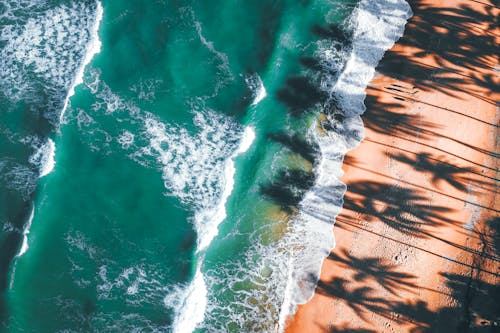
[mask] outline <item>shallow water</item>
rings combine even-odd
[[[32,331],[43,332],[73,331],[272,332],[282,327],[285,317],[312,294],[322,260],[334,244],[330,229],[341,206],[344,187],[338,180],[343,154],[362,138],[363,91],[383,53],[401,33],[410,10],[405,1],[342,1],[338,0],[229,2],[225,1],[77,1],[9,0],[0,6],[0,118],[0,222],[2,226],[0,237],[0,318],[4,332]]]

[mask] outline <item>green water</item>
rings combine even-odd
[[[69,42],[91,43],[97,5],[91,0],[76,5],[69,1],[53,1],[25,7],[23,3],[9,0],[22,6],[0,21],[3,26],[27,27],[29,17],[42,26],[43,42],[20,41],[33,49],[41,49],[52,40],[47,27],[60,25],[77,37],[73,40],[61,38],[64,52],[42,56],[26,64],[13,53],[5,52],[26,73],[12,82],[3,77],[3,90],[21,80],[35,79],[38,84],[29,88],[41,98],[7,95],[0,98],[2,131],[0,151],[3,171],[0,206],[3,287],[1,309],[4,332],[143,332],[183,330],[183,313],[192,323],[194,314],[186,310],[198,296],[205,299],[204,318],[196,327],[199,332],[271,332],[277,323],[286,287],[288,253],[285,247],[287,217],[295,211],[297,202],[281,202],[280,193],[264,192],[286,172],[299,169],[297,197],[306,192],[319,153],[309,137],[325,97],[321,84],[324,73],[310,66],[322,51],[334,44],[317,30],[333,23],[341,24],[351,13],[357,1],[324,0],[194,1],[102,1],[103,15],[98,32],[102,47],[85,69],[83,83],[78,85],[60,124],[58,115],[84,52]],[[48,136],[55,142],[55,168],[48,174],[36,180],[39,164],[27,161]],[[200,234],[213,229],[212,221],[230,182],[228,175],[235,183],[224,205],[226,217],[215,225],[216,238],[208,238],[208,247],[200,249]],[[14,256],[21,250],[24,227],[33,208],[34,216],[27,237],[29,248],[19,257]],[[310,156],[282,142],[290,136],[310,146]],[[204,278],[206,295],[190,288],[199,266]],[[244,132],[256,134],[247,151],[236,154]],[[47,75],[41,71],[43,57],[52,61],[59,74]],[[23,183],[9,183],[17,165],[24,166]],[[257,104],[253,104],[262,82],[268,95]],[[69,19],[51,21],[57,8],[69,14]],[[228,161],[232,161],[235,173],[228,172]],[[5,48],[9,40],[6,36],[0,45]]]

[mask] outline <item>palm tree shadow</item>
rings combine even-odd
[[[388,226],[405,234],[426,238],[430,236],[428,232],[422,228],[431,227],[438,227],[448,223],[455,223],[445,215],[453,210],[446,207],[431,205],[426,197],[420,191],[399,186],[395,186],[371,181],[362,181],[349,184],[344,200],[344,208],[365,215],[367,220],[372,220],[377,219],[384,223]]]
[[[498,86],[493,83],[490,74],[469,76],[460,73],[461,68],[478,73],[480,69],[491,69],[493,63],[498,63],[498,54],[496,38],[490,31],[494,31],[498,22],[494,19],[496,15],[492,5],[476,2],[473,6],[466,4],[458,6],[448,7],[431,5],[421,0],[414,0],[410,2],[414,15],[419,17],[410,21],[404,35],[398,43],[407,49],[416,50],[411,55],[399,53],[390,49],[386,54],[384,60],[377,69],[380,73],[411,84],[419,83],[419,88],[428,91],[438,91],[451,96],[458,96],[456,92],[466,92],[491,103],[495,103],[492,99],[470,90],[472,84],[494,91],[498,91]],[[435,66],[429,65],[420,60],[425,57],[434,61]],[[458,74],[450,77],[450,73]]]
[[[262,185],[260,188],[261,193],[267,198],[277,204],[285,211],[290,213],[297,211],[297,207],[303,196],[314,184],[315,178],[314,173],[296,169],[286,169],[279,172],[275,180],[268,184]]]
[[[330,281],[326,282],[320,280],[317,285],[316,292],[340,301],[350,308],[359,318],[366,322],[370,322],[370,318],[369,314],[372,312],[384,316],[388,316],[392,305],[386,298],[374,296],[374,290],[368,286],[355,287],[353,283],[343,278],[335,278]]]
[[[268,138],[271,140],[282,144],[293,152],[299,155],[309,162],[314,165],[317,157],[319,149],[316,144],[307,141],[296,134],[290,134],[283,132],[278,132],[274,133],[268,134]]]
[[[373,95],[368,95],[365,100],[367,111],[363,115],[363,120],[366,127],[376,132],[381,134],[405,137],[418,137],[424,140],[432,139],[432,136],[426,130],[439,128],[436,125],[427,121],[423,121],[420,116],[397,112],[393,110],[405,110],[407,106],[406,104],[400,101],[391,103],[381,101],[379,96]]]
[[[327,333],[376,333],[376,331],[371,330],[363,328],[355,328],[350,326],[349,323],[343,323],[339,325],[328,325],[328,327],[324,329],[323,330]]]
[[[357,282],[376,281],[381,287],[395,296],[399,296],[401,291],[404,291],[414,293],[418,286],[414,281],[417,277],[408,273],[397,271],[397,265],[390,264],[381,258],[379,257],[368,257],[362,258],[351,255],[344,249],[339,255],[335,251],[330,254],[329,258],[336,262],[335,264],[347,269],[350,269],[356,271],[353,277]]]
[[[441,182],[447,183],[456,189],[463,192],[470,191],[469,184],[483,187],[492,191],[496,188],[495,184],[485,181],[481,181],[468,175],[473,174],[480,175],[476,168],[470,167],[460,167],[447,162],[445,156],[437,156],[435,157],[430,154],[425,152],[415,154],[414,158],[402,153],[386,153],[390,158],[406,164],[412,166],[415,171],[428,173],[431,174],[431,183],[438,188]]]
[[[319,89],[317,85],[310,78],[295,76],[287,79],[284,87],[277,91],[277,99],[285,105],[293,116],[298,117],[305,113],[313,106],[325,100],[327,96],[326,93]]]

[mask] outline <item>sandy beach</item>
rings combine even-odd
[[[366,132],[363,142],[345,157],[343,182],[348,185],[342,212],[337,218],[334,229],[336,247],[324,261],[320,278],[314,297],[299,308],[295,316],[288,321],[286,333],[346,332],[489,332],[500,329],[500,228],[498,188],[498,139],[500,84],[499,48],[500,36],[498,2],[485,0],[418,0],[410,2],[414,15],[407,24],[404,36],[385,54],[367,91],[367,110],[363,116]]]

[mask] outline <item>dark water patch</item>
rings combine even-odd
[[[327,96],[325,92],[321,91],[315,83],[309,78],[296,76],[288,78],[285,82],[285,86],[277,92],[276,96],[278,100],[285,104],[293,116],[298,117],[302,115],[306,112],[313,106],[325,99]]]
[[[271,140],[282,144],[293,152],[299,155],[309,162],[313,165],[316,163],[319,153],[317,145],[306,140],[299,135],[294,133],[293,134],[289,134],[285,132],[276,132],[268,134],[268,138]]]
[[[296,169],[287,169],[280,172],[271,183],[261,186],[260,190],[263,195],[278,205],[287,212],[292,212],[297,209],[298,204],[302,199],[305,193],[314,185],[315,177],[314,173]]]
[[[276,43],[278,32],[282,23],[282,15],[284,7],[284,1],[274,1],[265,5],[261,13],[261,17],[257,26],[259,45],[256,56],[257,62],[251,72],[261,72],[269,62],[269,59],[276,46]]]
[[[347,45],[351,42],[352,38],[352,34],[342,28],[336,24],[331,24],[324,27],[318,25],[314,25],[311,29],[312,33],[319,37],[323,39],[329,39],[338,41],[343,44]]]

